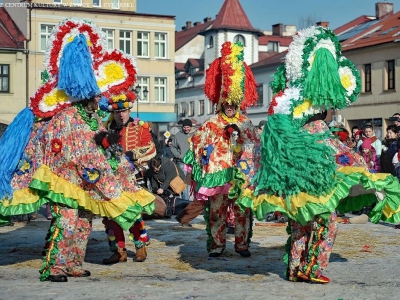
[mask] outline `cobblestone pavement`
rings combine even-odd
[[[287,237],[285,227],[275,223],[255,222],[251,247],[252,257],[243,259],[233,250],[233,236],[229,235],[226,252],[219,258],[214,259],[208,258],[206,251],[206,242],[205,223],[202,216],[197,217],[192,228],[183,228],[173,219],[151,220],[146,222],[152,241],[148,249],[148,259],[142,263],[133,262],[134,248],[132,242],[128,243],[129,262],[108,266],[101,265],[102,259],[109,256],[107,241],[100,218],[93,221],[93,231],[90,238],[84,267],[92,272],[92,276],[85,278],[70,278],[68,283],[39,282],[39,270],[41,266],[41,253],[49,223],[41,214],[38,219],[27,224],[16,224],[12,227],[0,227],[0,299],[170,299],[360,299],[399,299],[400,287],[399,247],[400,241],[399,237],[400,231],[387,224],[340,224],[338,234],[330,264],[325,274],[332,282],[326,285],[287,282],[283,275],[285,268],[282,258]]]

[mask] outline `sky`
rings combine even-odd
[[[273,0],[239,0],[253,27],[263,30],[271,30],[273,24],[283,23],[285,25],[296,25],[298,29],[308,19],[319,21],[325,21],[330,23],[330,28],[335,29],[352,20],[362,15],[375,15],[375,3],[379,2],[378,0],[283,0],[279,1]],[[137,13],[144,13],[176,16],[175,23],[177,31],[180,31],[182,26],[185,26],[186,21],[202,21],[206,17],[212,17],[213,20],[225,1],[223,0],[137,0]],[[394,12],[400,11],[400,0],[388,1],[394,4]],[[382,0],[380,2],[386,2]]]

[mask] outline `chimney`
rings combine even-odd
[[[375,4],[376,18],[379,19],[380,19],[389,14],[393,14],[393,10],[394,6],[393,3],[381,2],[379,2]]]
[[[211,17],[207,17],[203,19],[204,23],[211,21]]]
[[[281,23],[273,25],[272,26],[272,35],[281,36],[283,36],[283,24]]]
[[[182,30],[186,30],[186,26],[182,26],[181,28]]]
[[[202,23],[198,21],[197,21],[192,24],[195,26],[200,25]]]
[[[186,29],[188,29],[192,27],[192,22],[190,21],[186,21]]]
[[[324,28],[329,28],[329,22],[320,21],[316,23],[317,26],[326,27]]]

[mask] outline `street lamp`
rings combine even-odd
[[[146,100],[149,92],[147,89],[147,87],[145,87],[143,91],[142,90],[141,92],[141,86],[139,85],[137,85],[134,89],[135,95],[136,93],[137,101],[137,118],[139,118],[139,100]],[[142,91],[143,98],[140,96]]]

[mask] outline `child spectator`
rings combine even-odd
[[[362,143],[360,148],[362,152],[361,153],[367,165],[369,170],[371,173],[375,173],[380,172],[380,166],[378,157],[377,157],[375,148],[372,146],[372,142],[370,138],[366,138]]]

